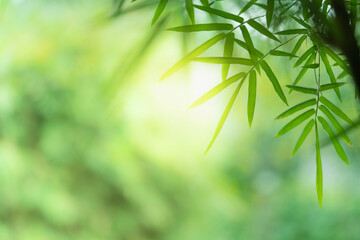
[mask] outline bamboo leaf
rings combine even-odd
[[[313,119],[308,122],[308,123],[305,127],[298,140],[296,143],[292,153],[292,156],[294,156],[298,150],[302,145],[309,134],[313,127],[315,122],[314,119]]]
[[[179,32],[192,32],[207,31],[226,30],[231,30],[233,29],[233,25],[232,24],[216,23],[210,23],[208,24],[199,24],[187,25],[171,28],[167,29],[167,30]]]
[[[290,30],[285,30],[277,32],[274,34],[281,35],[290,35],[303,34],[307,34],[308,32],[308,30],[306,29],[288,29]]]
[[[289,14],[290,17],[298,23],[307,29],[309,29],[310,31],[311,28],[312,27],[303,20],[293,15]]]
[[[248,2],[241,10],[239,14],[239,15],[243,13],[247,10],[255,3],[256,3],[257,0],[252,0]]]
[[[297,57],[297,56],[291,53],[290,53],[283,51],[278,50],[274,50],[270,52],[270,55],[277,56],[292,57]]]
[[[323,105],[322,104],[319,108],[325,115],[330,121],[334,127],[337,132],[340,133],[344,133],[339,135],[339,137],[346,143],[350,146],[352,146],[352,144],[350,138],[346,135],[345,131],[341,125],[330,111],[330,110]]]
[[[224,47],[223,57],[232,57],[233,53],[233,51],[235,35],[234,33],[231,33],[226,37]],[[222,67],[222,78],[224,82],[227,78],[230,67],[230,64],[223,64]]]
[[[215,44],[219,41],[223,39],[226,35],[227,34],[222,33],[210,39],[196,48],[183,58],[179,61],[166,72],[163,75],[160,79],[160,81],[164,80],[165,79],[173,74],[178,71],[191,61],[191,59],[192,59],[200,55],[204,52],[209,48]]]
[[[197,100],[189,107],[189,109],[194,108],[204,103],[212,98],[218,94],[227,87],[233,83],[246,76],[247,75],[243,72],[239,72],[241,73],[236,74],[228,79],[222,82],[213,88]]]
[[[208,13],[213,14],[226,19],[235,21],[239,23],[243,23],[243,18],[239,16],[223,11],[209,7],[205,6],[194,5],[194,7],[200,10],[204,11]]]
[[[249,80],[248,99],[248,108],[247,108],[249,127],[251,127],[253,119],[255,109],[256,99],[256,84],[257,86],[256,72],[253,70],[251,70],[249,76]]]
[[[304,54],[302,54],[296,62],[294,66],[295,67],[299,66],[302,62],[306,60],[308,57],[309,56],[315,52],[316,51],[316,47],[315,45],[311,47],[306,51],[305,50]]]
[[[325,51],[320,51],[320,55],[323,62],[325,66],[327,72],[330,79],[331,83],[336,83],[336,79],[329,62],[326,54]],[[341,103],[342,101],[341,94],[339,89],[338,88],[334,88],[334,90],[337,96],[340,101]]]
[[[318,200],[321,209],[322,206],[323,190],[323,178],[322,167],[320,150],[320,146],[318,130],[317,122],[315,122],[315,126],[316,144],[316,185]]]
[[[193,0],[185,0],[185,7],[189,17],[192,23],[195,24],[195,18],[193,4]]]
[[[160,0],[159,4],[155,12],[154,16],[152,20],[152,25],[155,24],[155,23],[159,18],[166,6],[168,2],[168,0]]]
[[[235,39],[235,43],[236,43],[241,47],[249,52],[249,49],[246,43],[245,42],[238,39]],[[260,58],[264,56],[264,54],[255,48],[255,52],[256,56]]]
[[[294,85],[286,85],[286,87],[290,88],[292,90],[299,92],[310,94],[312,94],[316,95],[317,93],[317,89],[313,88],[305,87]]]
[[[323,46],[323,48],[326,52],[328,56],[329,55],[341,68],[349,74],[351,75],[351,71],[347,64],[337,55],[339,54],[337,54],[332,50],[326,46]]]
[[[316,99],[314,98],[309,100],[308,100],[298,104],[290,108],[279,115],[276,119],[281,119],[289,116],[307,107],[312,106],[316,104]]]
[[[231,98],[224,112],[221,117],[214,134],[212,139],[205,152],[205,154],[208,152],[215,141],[221,130],[227,118],[232,107],[244,81],[244,78],[239,84],[236,89]]]
[[[194,58],[191,60],[198,62],[216,64],[239,64],[248,66],[252,66],[254,63],[251,59],[232,57],[197,57],[199,58]]]
[[[252,19],[247,21],[248,25],[249,25],[256,30],[262,34],[276,41],[280,42],[280,40],[272,33],[266,28],[256,21]]]
[[[353,121],[339,108],[327,99],[325,97],[321,96],[320,98],[320,102],[326,106],[328,108],[335,114],[350,124],[353,124]]]
[[[301,70],[294,81],[292,85],[296,85],[303,77],[307,71],[309,69],[307,68],[302,68]],[[314,52],[308,59],[306,62],[306,65],[310,64],[315,60],[316,56],[316,52]]]
[[[337,83],[324,84],[320,86],[320,91],[323,91],[331,89],[337,88],[347,83],[345,82],[335,82]]]
[[[342,147],[337,138],[334,137],[335,135],[333,131],[330,126],[324,118],[320,116],[318,116],[318,119],[321,124],[331,139],[333,145],[338,155],[341,159],[343,161],[348,165],[349,165],[349,163],[346,155]]]
[[[274,0],[267,0],[267,5],[266,16],[267,26],[269,27],[271,23],[273,17],[274,7]]]
[[[249,54],[251,59],[252,59],[255,64],[258,60],[255,49],[253,42],[249,33],[246,27],[247,26],[242,25],[241,27],[240,25],[240,29],[242,33],[244,39],[246,43],[249,50]],[[258,68],[257,70],[259,71]]]
[[[283,127],[275,136],[276,137],[282,136],[284,134],[290,131],[299,125],[303,122],[310,117],[315,114],[315,110],[313,109],[311,109],[301,114],[292,120]]]
[[[291,54],[296,55],[296,54],[300,48],[303,42],[306,40],[307,36],[308,35],[304,35],[302,36],[301,36],[295,45],[292,51],[291,50]]]
[[[317,63],[313,64],[310,64],[302,66],[302,68],[306,68],[315,69],[319,67],[319,64]]]
[[[288,105],[287,100],[277,79],[275,75],[268,64],[267,65],[266,61],[261,61],[260,65],[265,72],[272,84],[276,92],[280,98],[284,103]]]

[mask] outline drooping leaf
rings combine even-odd
[[[241,47],[249,52],[249,49],[246,43],[245,42],[238,39],[235,39],[235,42]],[[255,47],[255,54],[258,55],[256,56],[260,58],[264,56],[264,54],[257,49]]]
[[[328,108],[335,114],[350,124],[353,124],[353,121],[339,108],[327,99],[325,97],[321,96],[319,99],[321,103],[325,105]]]
[[[323,48],[326,52],[328,56],[329,55],[341,68],[349,74],[351,75],[351,71],[347,64],[337,55],[339,54],[337,54],[332,50],[326,46],[323,46]]]
[[[333,131],[330,126],[324,118],[320,116],[318,116],[318,119],[321,124],[331,139],[333,145],[339,157],[348,165],[349,165],[349,163],[346,155],[342,147],[337,138],[334,137],[335,135]]]
[[[283,127],[275,136],[276,137],[282,136],[284,134],[290,131],[299,125],[303,122],[310,117],[315,114],[315,110],[313,109],[311,109],[301,114],[292,120]]]
[[[307,71],[309,69],[307,68],[302,68],[301,70],[292,84],[292,85],[296,85],[303,77]],[[316,52],[314,52],[308,59],[305,64],[307,65],[312,63],[315,60],[316,56]]]
[[[232,57],[233,53],[233,51],[235,35],[234,33],[231,33],[226,37],[224,47],[223,57]],[[222,67],[222,79],[224,82],[227,78],[230,67],[230,64],[223,64]]]
[[[250,1],[243,7],[239,13],[239,15],[243,13],[249,9],[253,4],[254,6],[254,2],[255,4],[257,0],[252,0]]]
[[[317,93],[317,89],[313,88],[305,87],[294,85],[287,85],[285,86],[292,90],[299,92],[310,94],[314,94],[315,96]]]
[[[292,57],[297,57],[297,56],[291,53],[290,53],[283,51],[278,50],[274,50],[270,52],[270,55],[277,56]]]
[[[204,6],[210,6],[210,4],[208,0],[200,0],[200,1],[203,5]],[[194,4],[194,6],[195,6],[195,5]]]
[[[337,88],[344,85],[345,84],[347,83],[345,82],[335,82],[337,83],[324,84],[320,86],[320,91],[323,91],[331,89]]]
[[[194,58],[191,60],[198,62],[208,63],[217,64],[239,64],[249,66],[251,66],[255,63],[250,59],[234,57],[197,57],[199,58]]]
[[[323,176],[321,159],[320,148],[320,143],[319,138],[317,120],[315,123],[316,147],[316,185],[318,200],[321,209],[322,206],[323,190]]]
[[[262,25],[256,21],[252,19],[251,19],[247,21],[248,25],[249,25],[256,30],[262,34],[276,41],[280,42],[280,40],[272,33],[266,28]]]
[[[185,7],[189,17],[192,23],[195,24],[195,17],[193,4],[193,0],[185,0]]]
[[[166,6],[168,2],[168,0],[160,0],[159,4],[156,10],[152,21],[152,25],[155,24],[155,23],[158,19],[162,13]]]
[[[290,35],[303,34],[307,34],[308,30],[306,29],[287,29],[289,30],[285,30],[277,32],[274,34],[281,35]]]
[[[224,112],[221,117],[214,134],[212,139],[205,152],[205,154],[208,152],[215,141],[223,126],[226,120],[233,105],[240,90],[242,85],[243,85],[244,79],[239,83],[239,84],[236,89],[231,98]]]
[[[251,70],[249,76],[249,80],[248,99],[248,106],[247,110],[248,116],[249,127],[251,127],[253,119],[256,101],[256,84],[257,86],[256,72],[253,70]]]
[[[268,28],[270,25],[273,17],[274,9],[274,0],[267,0],[266,18]]]
[[[220,23],[210,23],[208,24],[199,24],[187,25],[171,28],[167,29],[167,30],[179,32],[190,32],[207,31],[226,30],[232,30],[233,28],[234,27],[230,24]]]
[[[320,55],[323,62],[325,66],[327,72],[330,79],[331,83],[336,83],[336,79],[329,62],[326,54],[325,51],[320,51]],[[341,94],[339,89],[338,88],[334,88],[334,90],[337,96],[340,101],[341,103],[342,101]]]
[[[235,21],[239,23],[243,23],[243,18],[239,16],[223,11],[209,7],[204,6],[194,5],[194,7],[198,9],[206,12],[212,14],[219,16],[223,18]]]
[[[302,66],[302,68],[309,68],[314,69],[319,67],[319,64],[317,63],[313,63],[315,64],[310,64]]]
[[[191,59],[192,59],[200,55],[204,52],[209,48],[215,44],[219,41],[223,39],[226,35],[227,34],[222,33],[210,39],[196,48],[183,58],[179,61],[166,72],[163,75],[160,79],[160,81],[164,80],[165,79],[173,74],[178,71],[191,61]]]
[[[314,98],[309,100],[308,100],[298,104],[290,108],[279,115],[276,119],[281,119],[289,116],[307,107],[312,106],[316,104],[316,99]]]
[[[294,67],[297,67],[298,66],[304,61],[312,54],[316,51],[316,47],[315,45],[311,47],[301,55],[294,65]]]
[[[252,39],[246,27],[247,26],[242,25],[241,27],[240,25],[240,29],[242,33],[244,39],[246,43],[249,50],[249,54],[251,59],[252,59],[255,64],[258,60],[255,49]]]
[[[303,20],[302,19],[291,14],[289,14],[290,17],[298,23],[307,29],[311,29],[311,26]]]
[[[344,132],[344,130],[340,123],[337,120],[330,111],[330,110],[323,105],[320,105],[319,109],[321,110],[330,121],[334,127],[337,132],[340,133]],[[346,133],[339,135],[339,137],[346,143],[350,146],[352,146],[351,140],[350,139],[347,135]]]
[[[287,100],[277,79],[275,75],[266,61],[261,61],[260,66],[261,64],[261,67],[265,72],[267,76],[271,82],[276,92],[280,98],[284,103],[288,105]]]
[[[242,72],[238,73],[233,76],[222,82],[213,88],[197,100],[188,108],[190,109],[196,107],[204,103],[212,98],[218,94],[227,87],[233,83],[246,76],[246,73]]]
[[[296,143],[292,153],[292,156],[294,156],[298,150],[302,145],[309,134],[314,125],[315,122],[314,119],[313,119],[308,122],[308,123],[305,127],[298,140]]]
[[[296,54],[300,48],[303,42],[306,40],[307,36],[308,35],[304,35],[302,36],[301,36],[295,45],[292,51],[291,50],[291,54],[296,55]]]

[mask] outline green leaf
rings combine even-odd
[[[284,134],[290,131],[299,125],[303,122],[310,117],[315,114],[315,110],[313,109],[311,109],[301,114],[292,120],[283,127],[275,136],[276,137],[282,136]]]
[[[231,30],[233,29],[233,25],[229,24],[219,23],[210,23],[208,24],[199,24],[187,25],[171,28],[167,29],[167,30],[179,32],[190,32],[207,31],[226,30]]]
[[[315,122],[315,126],[316,144],[316,182],[317,194],[320,207],[320,209],[322,205],[323,191],[323,178],[322,167],[320,149],[319,136],[318,131],[317,122]]]
[[[296,54],[300,48],[303,42],[306,40],[307,36],[308,35],[305,35],[301,36],[295,45],[291,53],[291,54],[296,55]]]
[[[226,37],[224,47],[223,57],[232,57],[233,53],[233,51],[235,35],[234,33],[231,33]],[[227,78],[230,67],[230,64],[223,64],[222,67],[222,78],[224,82]]]
[[[305,127],[298,140],[299,141],[297,141],[292,153],[292,156],[294,156],[298,150],[302,145],[310,132],[313,127],[315,122],[314,119],[313,119],[308,122],[308,123]]]
[[[241,27],[240,25],[240,29],[242,33],[244,39],[246,43],[249,50],[249,54],[251,59],[252,59],[255,64],[258,60],[255,48],[253,42],[249,33],[246,27],[247,26],[242,25]]]
[[[159,18],[166,6],[168,2],[168,0],[160,0],[159,4],[156,10],[152,21],[152,25],[155,24],[155,23]]]
[[[246,76],[246,73],[242,72],[241,72],[237,74],[222,82],[213,88],[197,100],[188,108],[190,109],[196,107],[204,103],[212,98],[218,94],[227,87],[233,83]]]
[[[337,78],[340,79],[344,78],[344,77],[348,76],[348,73],[345,71],[344,71],[340,73]]]
[[[302,68],[309,68],[314,69],[319,67],[319,64],[317,63],[313,64],[310,64],[302,66]]]
[[[302,68],[301,70],[294,81],[292,85],[296,85],[302,78],[305,74],[307,72],[308,68]],[[306,62],[306,65],[310,64],[315,60],[316,56],[316,52],[314,52],[308,59]]]
[[[248,2],[241,10],[239,14],[239,15],[243,13],[247,10],[255,3],[256,3],[257,0],[252,0]]]
[[[319,108],[325,115],[330,121],[334,127],[336,131],[340,134],[339,137],[346,143],[350,146],[352,146],[351,140],[350,139],[346,134],[344,129],[334,116],[330,111],[330,110],[323,105],[322,104]]]
[[[320,86],[320,91],[323,91],[331,89],[337,88],[347,83],[345,82],[335,82],[337,83],[324,84]]]
[[[241,47],[249,52],[249,49],[246,43],[245,42],[238,39],[235,39],[235,42]],[[264,54],[255,48],[255,52],[256,56],[260,58],[264,56]]]
[[[315,52],[316,51],[316,47],[315,45],[311,47],[306,51],[305,51],[303,55],[301,55],[299,59],[296,62],[294,66],[295,67],[299,66],[302,62],[306,60],[308,57],[309,56]]]
[[[269,27],[271,23],[273,17],[274,7],[274,0],[267,0],[267,5],[266,16],[267,26]]]
[[[284,103],[288,105],[287,100],[277,79],[275,75],[266,61],[261,61],[260,65],[265,72],[272,84],[276,92],[280,98]]]
[[[251,59],[232,57],[200,57],[198,58],[194,58],[191,60],[198,62],[208,63],[215,64],[239,64],[248,66],[252,66],[254,63]]]
[[[194,5],[194,7],[200,10],[204,11],[208,13],[213,14],[226,19],[235,21],[239,23],[243,23],[243,20],[245,20],[241,17],[227,12],[212,8],[204,6]]]
[[[270,55],[277,56],[293,57],[297,57],[297,56],[291,53],[290,53],[283,51],[278,50],[274,50],[270,52]]]
[[[308,30],[312,29],[310,25],[308,24],[303,20],[293,15],[289,14],[290,17],[298,23],[307,29],[310,29]]]
[[[193,5],[193,1],[191,0],[185,0],[185,7],[190,19],[193,24],[195,24],[195,18]]]
[[[221,117],[214,134],[212,139],[205,152],[205,154],[208,152],[215,141],[223,126],[227,118],[232,107],[239,92],[244,81],[244,78],[239,84],[236,89],[231,98],[224,112]]]
[[[290,89],[295,91],[309,94],[313,94],[316,95],[317,93],[317,89],[307,87],[303,87],[295,85],[286,85],[286,87],[290,88]]]
[[[316,99],[314,98],[309,100],[308,100],[298,104],[290,108],[279,115],[276,119],[281,119],[289,116],[307,107],[312,106],[316,104]]]
[[[209,1],[207,0],[200,0],[201,3],[205,6],[210,6]],[[195,5],[194,4],[194,6],[195,6]]]
[[[303,34],[307,34],[308,30],[306,29],[291,29],[287,30],[281,31],[275,33],[275,34],[280,35],[290,35]]]
[[[276,41],[280,42],[280,40],[272,33],[266,28],[256,21],[252,19],[247,21],[248,25],[249,25],[256,30],[262,34]]]
[[[331,139],[333,145],[339,157],[348,165],[349,165],[349,163],[346,155],[342,147],[337,138],[336,138],[334,133],[330,126],[324,118],[320,116],[318,116],[318,119],[321,124]]]
[[[351,71],[347,64],[342,59],[334,52],[329,48],[327,46],[323,46],[323,48],[326,52],[328,56],[329,55],[341,68],[349,74],[351,75]]]
[[[203,53],[209,48],[224,38],[225,38],[226,34],[222,33],[210,39],[196,48],[183,58],[179,61],[166,72],[163,75],[160,79],[160,82],[173,74],[178,71],[191,61],[191,59],[195,58]]]
[[[256,73],[253,69],[252,71],[250,71],[249,79],[248,100],[248,106],[247,110],[248,116],[249,127],[251,127],[253,119],[255,107],[256,99],[256,86],[257,84]]]
[[[353,121],[339,108],[327,99],[325,97],[321,96],[320,98],[320,102],[326,106],[328,108],[335,114],[341,118],[345,121],[351,124],[353,124]]]
[[[336,83],[336,79],[329,62],[326,54],[325,51],[320,51],[320,55],[323,62],[325,66],[327,72],[330,79],[331,83]],[[342,101],[341,94],[339,89],[338,88],[334,88],[334,90],[337,96],[340,101],[341,103]]]

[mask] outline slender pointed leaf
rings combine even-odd
[[[232,24],[218,23],[211,23],[207,24],[199,24],[187,25],[171,28],[167,29],[167,30],[179,32],[192,32],[207,31],[226,30],[232,30],[233,28]]]
[[[267,26],[269,27],[271,23],[273,17],[274,7],[274,0],[267,0],[267,5],[266,16]]]
[[[325,51],[320,51],[320,55],[323,62],[325,66],[327,72],[330,79],[331,83],[336,83],[336,79],[329,62],[326,54]],[[342,99],[340,91],[338,88],[334,88],[334,90],[337,96],[340,101],[341,103],[342,101]]]
[[[195,24],[195,17],[194,13],[193,0],[185,0],[185,7],[189,17],[192,23]]]
[[[252,66],[254,63],[251,59],[232,57],[197,57],[199,58],[194,58],[191,60],[198,62],[208,63],[215,64],[239,64],[248,66]]]
[[[276,119],[281,119],[289,116],[307,107],[312,106],[316,104],[316,99],[314,98],[309,100],[308,100],[298,104],[290,108],[279,115]]]
[[[226,19],[235,21],[239,23],[243,23],[244,19],[241,17],[227,12],[216,9],[209,7],[204,6],[194,5],[194,7],[200,10],[204,11],[208,13],[213,14]]]
[[[313,119],[308,122],[308,123],[305,127],[298,140],[299,141],[297,141],[292,153],[292,156],[294,156],[298,150],[302,145],[309,134],[313,127],[315,122],[314,119]]]
[[[309,56],[315,52],[316,51],[316,47],[315,45],[311,47],[306,51],[302,54],[296,62],[294,66],[295,67],[299,66],[302,62],[306,60],[308,57]]]
[[[276,41],[280,42],[280,40],[272,33],[266,28],[262,25],[256,21],[252,19],[247,21],[248,25],[249,25],[256,30],[262,34]]]
[[[335,82],[337,83],[324,84],[320,86],[320,91],[322,91],[332,89],[337,88],[347,83],[345,82]]]
[[[316,144],[316,185],[318,201],[321,209],[322,205],[323,191],[323,176],[321,159],[320,148],[320,144],[318,131],[318,127],[317,122],[315,122],[315,126]]]
[[[286,87],[290,88],[292,90],[299,92],[310,94],[312,94],[316,95],[317,93],[317,89],[313,88],[305,87],[294,85],[286,85]]]
[[[223,39],[226,35],[227,34],[222,33],[210,39],[196,48],[183,58],[174,65],[166,72],[163,75],[160,79],[160,81],[164,80],[165,79],[173,74],[178,71],[191,61],[191,59],[192,59],[200,55],[204,52],[209,48],[215,44],[219,41]]]
[[[168,2],[168,0],[160,0],[159,4],[155,12],[154,16],[152,20],[152,25],[155,24],[155,23],[158,19],[162,13],[166,6]]]
[[[235,35],[234,33],[230,33],[226,38],[225,42],[224,47],[223,57],[232,57],[233,53],[233,51]],[[230,64],[223,64],[222,67],[222,78],[224,82],[227,78],[230,67]]]
[[[277,56],[292,57],[297,57],[297,56],[291,53],[290,53],[283,51],[278,50],[274,50],[270,52],[270,55]]]
[[[249,80],[248,99],[248,106],[247,110],[248,116],[249,127],[251,127],[253,119],[256,101],[256,84],[257,86],[256,72],[253,70],[252,70],[249,75]]]
[[[326,52],[328,56],[329,55],[341,68],[349,74],[351,75],[351,71],[347,64],[337,55],[339,54],[337,54],[332,50],[326,46],[323,46],[323,48]]]
[[[277,32],[274,34],[281,35],[290,35],[303,34],[307,34],[308,30],[306,29],[288,29],[290,30],[285,30]]]
[[[303,122],[310,117],[315,114],[315,110],[313,109],[311,109],[301,114],[292,120],[283,127],[275,136],[276,137],[278,137],[290,131],[299,125]]]
[[[328,108],[335,114],[350,124],[353,124],[353,121],[339,108],[327,99],[325,97],[321,96],[320,98],[320,102],[326,106]]]
[[[297,42],[294,47],[292,51],[291,50],[291,54],[296,55],[296,54],[300,48],[303,42],[306,40],[307,36],[308,35],[302,35]],[[290,58],[291,60],[291,57]]]

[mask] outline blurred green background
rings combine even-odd
[[[319,210],[315,188],[315,166],[314,135],[310,137],[296,156],[291,158],[291,152],[301,128],[278,139],[272,137],[285,122],[272,120],[286,108],[276,96],[267,78],[259,79],[259,92],[253,128],[249,130],[246,115],[246,85],[242,91],[219,137],[210,152],[204,157],[203,153],[232,92],[232,87],[205,105],[193,110],[186,110],[191,103],[221,80],[221,67],[210,68],[202,63],[193,64],[161,84],[156,81],[187,50],[209,36],[190,35],[185,45],[181,34],[168,33],[150,26],[154,7],[149,7],[110,19],[105,17],[111,6],[111,1],[91,0],[66,1],[16,0],[1,2],[0,35],[0,240],[90,240],[95,239],[156,240],[287,239],[360,239],[360,144],[359,131],[350,134],[355,147],[345,147],[350,160],[350,168],[341,162],[331,145],[323,148],[322,153],[324,173],[324,207]],[[279,70],[279,78],[284,85],[292,80],[295,74],[286,61],[271,61],[272,68]],[[351,85],[345,95],[343,109],[352,116],[357,116]],[[181,16],[174,15],[162,28],[181,23]],[[290,105],[296,104],[300,97],[294,94],[289,97]],[[261,49],[266,49],[269,43],[259,40],[256,44]],[[222,49],[213,48],[214,54]]]

